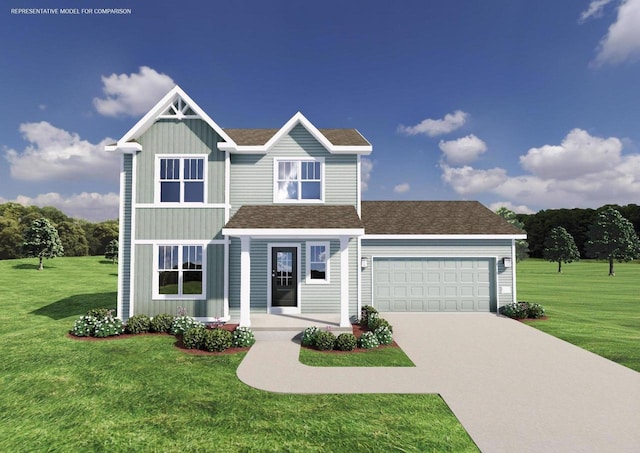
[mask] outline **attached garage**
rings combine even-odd
[[[433,258],[411,257],[405,258],[385,257],[373,259],[373,271],[372,282],[373,304],[380,312],[483,312],[496,311],[495,283],[495,260],[490,258]]]

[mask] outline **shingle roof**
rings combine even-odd
[[[477,235],[524,234],[522,230],[512,225],[477,201],[363,201],[361,208],[362,221],[365,228],[365,234],[422,235],[438,234],[455,235]]]
[[[264,145],[273,135],[277,133],[279,129],[223,129],[239,146],[255,146]],[[334,146],[367,146],[371,144],[355,129],[318,129]]]
[[[243,205],[234,215],[224,227],[231,229],[362,229],[363,226],[354,207],[349,205]]]

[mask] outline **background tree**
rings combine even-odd
[[[88,255],[89,249],[84,229],[76,222],[72,221],[63,221],[57,225],[57,230],[66,256],[84,256]]]
[[[525,232],[525,227],[524,223],[518,220],[516,213],[512,211],[505,207],[501,207],[495,212],[513,225],[521,229]],[[521,261],[525,259],[529,256],[529,243],[525,240],[515,240],[516,248],[516,261]]]
[[[25,233],[23,245],[23,250],[27,257],[39,257],[39,270],[43,270],[43,258],[52,258],[64,255],[64,250],[61,244],[56,228],[52,225],[50,221],[44,218],[34,220]]]
[[[110,241],[106,248],[105,253],[105,258],[107,259],[111,259],[114,264],[118,259],[119,247],[119,245],[118,240],[114,239]]]
[[[107,245],[114,239],[118,239],[119,235],[118,232],[119,225],[117,220],[109,220],[111,221],[106,221],[95,224],[86,223],[82,226],[85,228],[86,235],[89,245],[90,254],[95,256],[104,255]]]
[[[12,259],[20,257],[21,249],[21,243],[23,238],[23,234],[18,221],[10,217],[0,216],[0,259]]]
[[[544,259],[549,261],[558,263],[558,273],[562,272],[561,262],[570,263],[580,258],[579,252],[572,235],[563,227],[554,227],[551,231],[545,242]]]
[[[629,261],[637,257],[640,252],[640,247],[639,240],[632,223],[621,215],[620,212],[611,206],[608,206],[597,214],[595,222],[590,226],[588,234],[588,240],[585,245],[587,254],[592,257],[600,259],[607,259],[609,262],[609,276],[615,275],[614,268],[614,260],[623,261]]]

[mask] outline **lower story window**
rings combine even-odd
[[[322,242],[320,243],[307,243],[307,249],[306,253],[307,259],[307,283],[329,283],[329,254],[330,246],[328,242]]]
[[[158,246],[157,279],[157,291],[158,295],[164,298],[169,298],[173,296],[180,297],[190,298],[204,295],[203,245],[162,245]]]

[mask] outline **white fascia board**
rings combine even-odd
[[[142,144],[135,142],[128,142],[124,143],[120,143],[111,145],[105,145],[105,151],[110,152],[118,152],[124,154],[134,154],[142,150]]]
[[[360,146],[355,146],[333,145],[304,115],[300,112],[298,112],[290,119],[263,145],[239,146],[234,143],[218,143],[218,149],[239,154],[264,154],[268,153],[270,149],[297,125],[300,124],[330,153],[341,154],[358,154],[367,155],[372,152],[372,145]]]
[[[122,146],[127,142],[142,135],[162,114],[179,96],[190,106],[192,110],[206,122],[212,129],[226,141],[235,144],[231,138],[207,115],[205,111],[201,108],[177,85],[172,89],[118,141],[118,147]]]
[[[445,240],[454,239],[465,240],[474,239],[479,240],[504,239],[508,240],[517,239],[525,239],[527,238],[526,234],[507,235],[493,234],[489,234],[485,235],[481,234],[471,234],[467,235],[457,234],[428,234],[424,235],[416,234],[399,234],[395,235],[389,234],[365,234],[362,239],[378,239],[382,240],[387,239],[432,239]]]
[[[355,237],[364,235],[364,229],[298,229],[258,228],[254,229],[234,228],[222,228],[222,235],[238,237],[239,236],[245,236],[267,238],[295,237],[300,238],[311,237],[318,238],[344,236]]]

